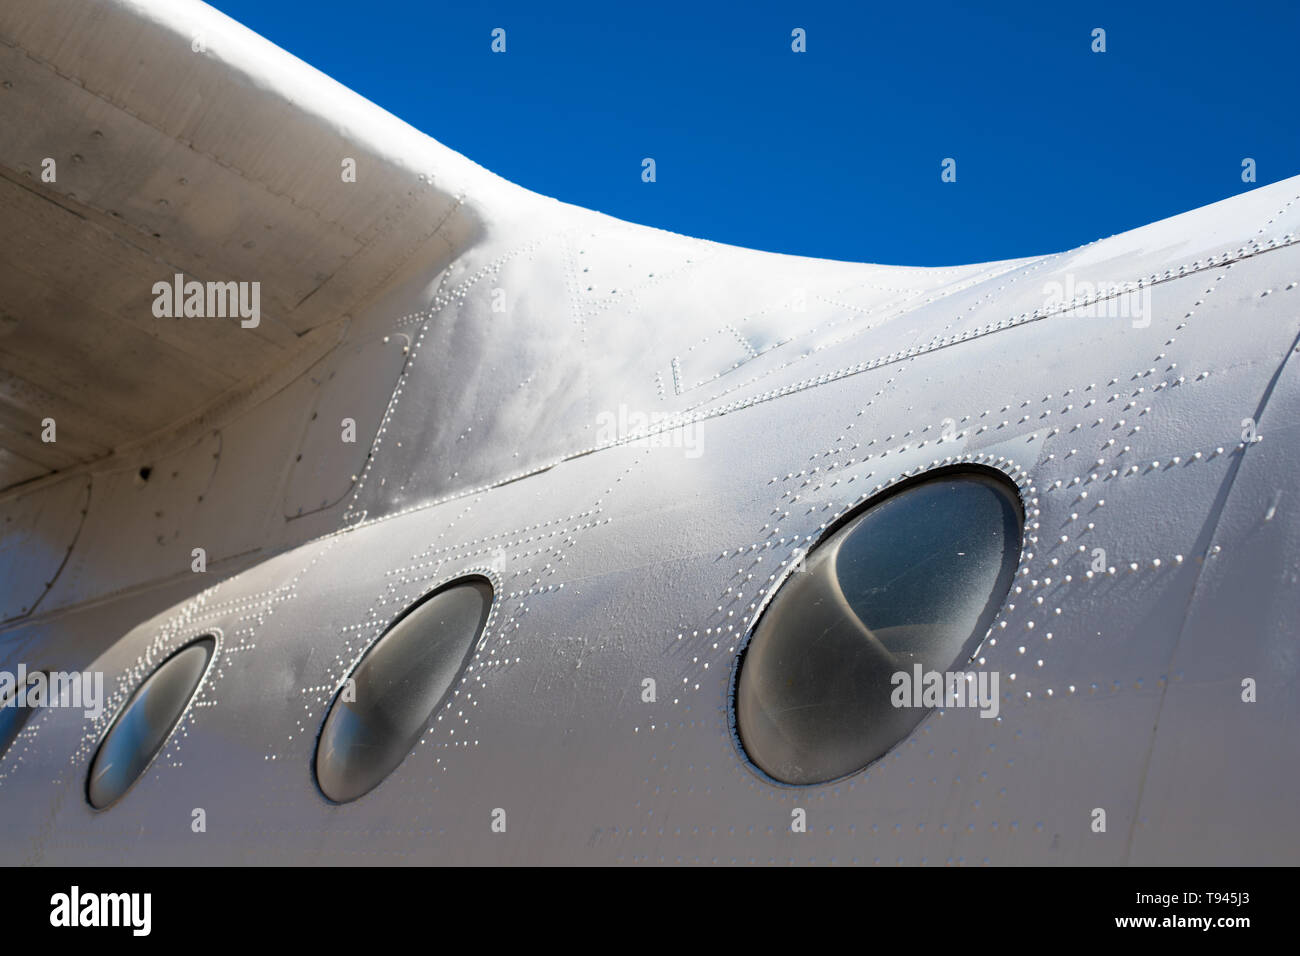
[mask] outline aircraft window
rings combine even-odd
[[[791,573],[761,616],[739,666],[735,695],[735,724],[744,751],[758,768],[777,781],[797,785],[827,782],[860,770],[887,752],[919,723],[929,708],[893,702],[903,672],[913,683],[918,663],[923,673],[958,671],[974,654],[1010,589],[1019,558],[1024,513],[1016,489],[1000,474],[969,470],[930,477],[868,504],[808,553],[803,570]]]
[[[102,810],[117,802],[148,767],[164,745],[184,712],[206,671],[215,649],[215,638],[205,635],[171,655],[142,683],[115,718],[99,747],[92,763],[87,788],[87,797],[92,807]]]
[[[409,609],[367,651],[334,702],[322,728],[315,758],[316,779],[324,795],[338,804],[354,800],[370,791],[400,764],[413,747],[467,665],[488,618],[494,592],[488,579],[476,576],[452,581]]]

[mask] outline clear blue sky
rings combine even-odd
[[[920,265],[950,264],[1059,251],[1255,188],[1241,181],[1242,158],[1256,159],[1259,186],[1300,173],[1300,1],[1241,3],[1041,0],[1008,2],[701,2],[439,2],[216,0],[214,6],[462,154],[524,187],[634,222],[737,245],[825,258]],[[957,183],[940,182],[943,158],[957,159]],[[507,30],[507,53],[489,50],[494,27]],[[807,53],[791,52],[791,29],[806,29]],[[1090,51],[1094,27],[1106,29],[1107,53]],[[642,158],[657,162],[657,183],[641,182]]]

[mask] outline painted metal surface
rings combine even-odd
[[[230,259],[223,269],[277,283],[287,325],[318,328],[318,353],[278,356],[223,392],[197,377],[173,420],[139,421],[65,469],[92,484],[86,522],[42,606],[0,630],[0,664],[102,670],[111,697],[100,719],[52,707],[31,718],[0,762],[0,859],[7,863],[562,862],[615,863],[1296,863],[1289,798],[1300,782],[1297,668],[1296,347],[1300,326],[1300,178],[1066,252],[1016,261],[931,269],[824,262],[736,249],[632,225],[544,199],[500,181],[353,96],[308,68],[198,4],[64,4],[0,18],[9,57],[15,45],[148,117],[162,138],[122,143],[142,153],[114,188],[143,190],[183,131],[230,150],[289,121],[272,169],[245,169],[241,187],[314,197],[328,222],[357,201],[398,203],[402,225],[330,306],[349,320],[324,330],[287,307],[316,264]],[[960,461],[1001,469],[1020,487],[1027,529],[1015,582],[975,660],[1002,677],[998,719],[959,709],[936,710],[876,765],[828,786],[776,786],[749,766],[733,732],[730,697],[735,659],[757,615],[806,547],[842,515],[903,480]],[[489,577],[496,596],[482,640],[450,697],[406,759],[377,788],[345,806],[326,801],[311,776],[316,740],[331,700],[366,649],[412,602],[468,573]],[[88,761],[114,712],[169,653],[207,632],[221,636],[207,678],[161,754],[118,804],[98,814],[84,800]],[[213,69],[240,78],[194,116],[113,74],[104,48],[167,37],[188,50],[195,19],[222,27],[219,58],[196,65],[154,54],[170,90],[202,90]],[[356,384],[329,398],[329,417],[378,418],[345,448],[310,437],[324,368]],[[356,153],[383,160],[366,192],[333,195],[338,158]],[[367,345],[409,339],[396,380],[369,371]],[[59,30],[92,15],[109,23],[100,41],[59,46]],[[81,368],[77,409],[124,388]],[[193,255],[243,231],[231,225],[179,239]],[[10,511],[60,488],[47,478],[0,500]],[[173,402],[134,369],[125,373],[145,404]],[[322,449],[305,494],[295,456],[308,446]],[[252,352],[250,331],[226,324],[221,348]],[[247,128],[215,119],[237,106],[250,116]],[[193,809],[206,810],[208,833],[190,831]],[[206,549],[209,571],[191,571],[193,548]],[[794,809],[806,811],[807,832],[791,831]]]

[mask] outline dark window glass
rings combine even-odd
[[[737,731],[750,760],[773,779],[792,784],[822,783],[855,772],[886,753],[923,718],[925,708],[893,706],[894,674],[958,670],[969,661],[1009,591],[1019,558],[1023,517],[1016,489],[999,475],[954,472],[915,483],[869,506],[808,554],[803,572],[791,573],[758,622],[739,668],[735,702]]]
[[[174,729],[205,673],[215,648],[215,639],[206,635],[172,655],[143,682],[117,716],[103,739],[92,763],[87,789],[88,801],[97,809],[105,809],[120,799],[151,763]]]
[[[457,581],[440,589],[406,612],[366,653],[351,675],[352,684],[338,695],[324,723],[316,753],[316,777],[323,794],[339,804],[356,799],[377,786],[406,757],[468,663],[487,620],[494,595],[488,580],[476,577]]]

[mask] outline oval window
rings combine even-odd
[[[354,800],[373,789],[405,759],[469,662],[488,617],[494,596],[490,581],[478,576],[457,580],[437,590],[404,613],[363,656],[333,704],[323,726],[316,751],[315,768],[317,782],[325,796],[338,804]]]
[[[1020,555],[1023,512],[1016,488],[999,473],[964,471],[923,479],[869,504],[810,551],[803,570],[790,575],[759,618],[739,666],[735,692],[735,724],[744,751],[758,768],[776,781],[799,785],[827,782],[861,770],[887,752],[919,723],[930,707],[920,705],[911,684],[936,672],[941,682],[970,659],[992,623],[1011,586]]]
[[[170,656],[142,683],[115,718],[98,749],[92,763],[87,788],[88,800],[93,807],[102,810],[117,802],[148,767],[166,742],[184,712],[205,674],[215,649],[215,638],[209,635],[200,638]]]

